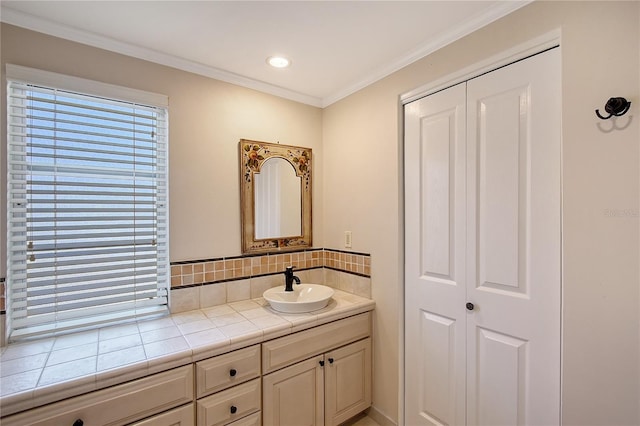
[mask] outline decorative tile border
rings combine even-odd
[[[171,289],[175,288],[250,278],[280,273],[288,266],[293,265],[298,270],[303,270],[317,268],[326,268],[358,275],[365,277],[370,277],[371,271],[371,260],[369,254],[327,249],[311,249],[293,252],[273,254],[238,256],[223,258],[177,262],[171,262]]]
[[[347,272],[366,277],[371,277],[371,258],[369,254],[350,252],[345,251],[324,249],[324,267],[338,271]]]

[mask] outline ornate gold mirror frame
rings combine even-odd
[[[242,228],[242,253],[263,253],[302,249],[312,247],[312,150],[308,148],[241,139],[239,143]],[[266,238],[256,238],[255,176],[261,172],[262,165],[268,160],[274,158],[281,158],[287,161],[292,167],[300,181],[301,219],[301,226],[300,235],[282,235]]]

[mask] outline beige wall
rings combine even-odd
[[[395,422],[398,418],[399,342],[402,295],[402,157],[400,95],[554,29],[562,29],[564,184],[564,361],[563,394],[564,424],[640,424],[640,377],[639,216],[608,217],[604,211],[639,212],[639,147],[640,4],[636,2],[536,2],[445,48],[322,111],[314,108],[199,76],[5,25],[1,33],[1,65],[10,62],[170,95],[170,124],[171,257],[173,261],[240,254],[240,232],[237,166],[237,140],[245,138],[308,146],[314,149],[314,246],[342,248],[344,230],[353,231],[353,251],[372,253],[372,293],[375,300],[374,403],[377,410]],[[600,132],[593,110],[602,107],[609,96],[625,96],[633,101],[631,126],[608,133]],[[4,205],[1,211],[2,247],[6,242]],[[2,161],[0,189],[4,195],[6,169]],[[2,131],[2,158],[6,144],[6,131]],[[2,87],[2,105],[4,110],[6,93]],[[0,277],[6,269],[2,259]],[[622,64],[612,72],[611,64]]]
[[[3,24],[1,35],[1,63],[4,82],[5,63],[11,63],[66,74],[168,95],[170,122],[170,261],[193,260],[241,254],[238,141],[242,138],[310,147],[314,154],[314,245],[322,248],[322,161],[321,128],[322,110],[316,108],[193,74]],[[5,237],[5,210],[3,206],[1,213],[3,253]],[[6,187],[6,165],[2,163],[2,195]],[[2,158],[6,150],[6,130],[2,131]],[[2,84],[2,104],[4,109],[7,90]],[[6,129],[6,119],[2,113],[2,129]],[[0,276],[4,276],[5,267],[3,258]]]
[[[323,114],[324,185],[325,245],[340,248],[344,230],[352,230],[354,250],[372,254],[372,291],[375,301],[374,406],[394,421],[399,415],[397,396],[400,322],[398,313],[402,305],[402,261],[398,253],[402,243],[402,182],[399,95],[433,81],[555,29],[561,29],[563,80],[563,144],[564,242],[563,419],[564,424],[640,424],[640,360],[639,275],[639,104],[640,2],[536,2],[417,62],[325,109]],[[613,96],[624,96],[633,101],[631,113],[620,124],[632,121],[627,128],[606,133],[598,128],[609,129],[612,123],[599,121],[593,112]]]

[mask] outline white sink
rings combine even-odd
[[[324,308],[328,303],[334,293],[333,289],[327,286],[316,284],[302,284],[298,285],[294,284],[294,291],[290,292],[284,291],[284,286],[274,287],[269,289],[263,293],[264,299],[268,301],[272,308],[277,311],[285,313],[304,313]]]

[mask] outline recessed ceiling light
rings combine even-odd
[[[278,68],[285,68],[289,66],[290,64],[290,60],[284,57],[280,56],[272,56],[268,58],[267,59],[267,63],[273,67]]]

